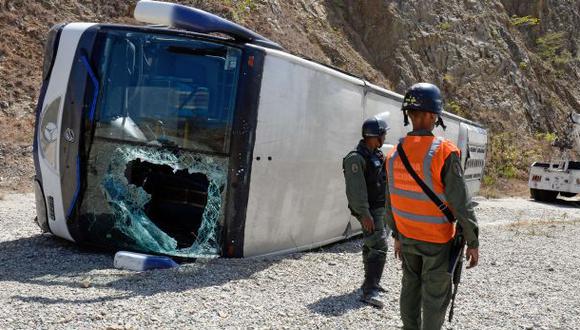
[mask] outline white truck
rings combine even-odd
[[[569,125],[566,136],[562,139],[556,140],[554,146],[560,148],[560,155],[549,162],[536,162],[531,165],[529,180],[529,185],[531,197],[536,201],[547,202],[551,202],[555,201],[558,195],[565,197],[573,197],[580,193],[580,162],[571,160],[570,151],[575,148],[580,152],[580,114],[572,113],[569,118]]]
[[[43,229],[70,241],[114,249],[122,249],[184,257],[242,257],[303,251],[344,239],[361,232],[360,224],[348,212],[341,160],[357,143],[361,136],[361,125],[364,119],[379,114],[386,116],[391,129],[384,149],[391,147],[410,129],[404,126],[401,110],[402,96],[330,67],[289,54],[276,44],[253,32],[213,15],[190,7],[154,1],[140,1],[135,8],[135,19],[153,26],[74,23],[53,27],[45,52],[44,78],[38,105],[34,149],[36,176],[37,220]],[[443,113],[448,129],[434,132],[453,141],[460,147],[469,191],[475,195],[479,189],[484,165],[487,134],[480,125],[448,113]]]

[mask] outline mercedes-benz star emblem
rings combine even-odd
[[[65,140],[71,143],[73,143],[75,140],[75,135],[73,130],[69,128],[66,128],[64,136]]]

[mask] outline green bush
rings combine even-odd
[[[446,31],[450,29],[451,29],[452,26],[451,23],[447,22],[443,22],[439,24],[438,23],[437,27],[439,30]]]
[[[552,143],[556,140],[557,136],[555,133],[551,133],[547,132],[549,133],[537,133],[535,136],[537,140],[546,142],[551,144]]]
[[[534,26],[540,24],[540,20],[539,18],[528,15],[523,17],[518,17],[520,16],[513,15],[511,18],[511,24],[514,26]]]
[[[529,168],[532,163],[536,161],[545,161],[551,154],[553,150],[551,144],[556,138],[556,133],[537,133],[531,138],[522,137],[521,134],[504,132],[505,133],[490,134],[488,140],[487,158],[485,172],[486,174],[483,179],[483,184],[488,187],[494,185],[498,179],[512,179],[527,180],[529,173]]]
[[[537,53],[541,58],[554,64],[565,64],[569,62],[572,58],[571,53],[565,47],[566,36],[566,32],[555,32],[546,34],[536,40],[536,49]]]
[[[447,102],[445,109],[450,112],[457,115],[462,117],[466,117],[467,114],[458,103],[452,100],[452,101]]]
[[[542,159],[539,149],[525,147],[525,141],[518,134],[510,133],[498,133],[490,136],[488,150],[488,160],[486,168],[486,172],[489,177],[487,180],[495,180],[499,178],[512,179],[512,178],[521,179],[527,178],[529,167],[532,162]]]
[[[488,186],[492,186],[496,183],[496,179],[488,175],[484,175],[483,179],[482,181],[483,185]]]

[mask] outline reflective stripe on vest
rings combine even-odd
[[[418,192],[405,190],[394,187],[390,184],[394,182],[393,171],[393,166],[395,158],[398,158],[398,153],[395,146],[392,156],[388,160],[388,171],[389,185],[390,193],[393,193],[407,197],[411,199],[415,199],[419,200],[430,201],[429,197],[422,191]],[[441,145],[442,139],[437,137],[432,144],[427,155],[426,154],[423,160],[423,173],[427,173],[424,179],[423,177],[425,183],[435,192],[433,189],[433,180],[431,171],[429,170],[432,164],[432,157],[437,149]],[[447,202],[444,194],[436,193],[439,198],[445,203]],[[399,143],[403,143],[404,139],[405,138],[401,138]]]
[[[446,243],[453,237],[455,228],[453,224],[449,223],[446,217],[423,191],[406,170],[395,148],[393,149],[387,158],[387,168],[391,205],[398,231],[406,237],[428,242],[439,243]],[[446,205],[447,203],[444,193],[444,188],[440,175],[445,160],[450,153],[458,149],[452,145],[441,148],[442,144],[451,143],[439,137],[425,136],[408,136],[413,140],[405,145],[406,137],[400,140],[413,167],[424,181],[439,197]],[[433,173],[437,173],[437,178],[433,178]]]
[[[394,207],[392,207],[393,213],[406,218],[411,219],[414,221],[421,222],[438,224],[442,224],[447,223],[447,221],[445,217],[439,217],[419,215],[402,211]]]

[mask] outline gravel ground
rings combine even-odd
[[[382,285],[389,289],[386,308],[380,311],[357,302],[362,274],[360,238],[315,251],[276,258],[248,259],[223,259],[186,264],[176,269],[135,272],[114,269],[112,255],[82,249],[49,235],[41,235],[33,220],[35,210],[33,195],[5,195],[0,206],[0,329],[17,328],[67,329],[198,328],[397,328],[402,325],[399,318],[398,297],[400,289],[401,268],[390,252]],[[574,201],[562,201],[556,205],[543,204],[521,199],[478,200],[477,211],[481,225],[481,258],[479,267],[465,272],[458,296],[454,322],[445,326],[456,329],[580,329],[580,240],[580,209]]]

